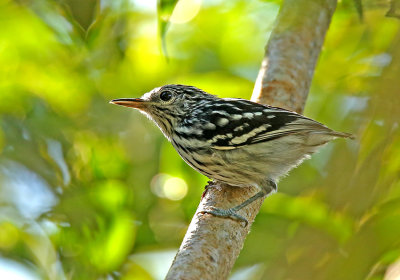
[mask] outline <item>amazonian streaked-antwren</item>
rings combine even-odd
[[[155,89],[145,94],[140,98],[124,98],[112,100],[111,103],[138,109],[156,123],[165,136],[172,144],[182,158],[197,171],[214,180],[236,186],[256,186],[261,190],[257,194],[235,207],[226,210],[214,208],[207,212],[218,216],[235,218],[247,222],[237,211],[277,189],[276,183],[279,178],[301,163],[321,146],[337,137],[353,137],[347,133],[337,132],[316,121],[291,111],[280,108],[263,105],[242,99],[224,98],[219,98],[192,86],[178,85],[166,85]]]

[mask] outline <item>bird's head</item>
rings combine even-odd
[[[195,87],[191,86],[171,84],[156,88],[145,94],[140,98],[126,98],[114,99],[109,103],[134,108],[139,110],[145,114],[157,124],[168,139],[171,135],[171,129],[180,121],[191,116],[191,114],[205,102],[215,99],[216,97],[205,92]]]

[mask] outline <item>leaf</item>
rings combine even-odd
[[[61,2],[64,6],[70,17],[74,19],[77,24],[84,30],[87,31],[90,26],[96,19],[96,15],[100,7],[100,0],[75,1],[71,0],[66,0]]]
[[[167,53],[165,37],[169,26],[169,20],[178,1],[179,0],[158,0],[157,3],[158,22],[160,38],[161,38],[161,44],[162,50],[166,57],[168,57]]]

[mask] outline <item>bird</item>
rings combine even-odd
[[[352,134],[334,131],[321,123],[290,110],[257,103],[248,100],[237,98],[220,98],[193,86],[177,84],[168,84],[154,89],[146,93],[140,98],[125,98],[113,99],[109,103],[137,109],[156,124],[184,161],[196,170],[214,181],[233,186],[241,187],[256,186],[259,191],[253,196],[236,206],[228,209],[212,208],[204,212],[220,217],[236,219],[248,223],[246,219],[236,212],[255,201],[277,191],[277,181],[291,170],[307,159],[322,146],[336,138],[355,138]]]

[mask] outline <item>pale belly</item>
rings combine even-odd
[[[243,187],[246,186],[256,186],[260,187],[268,181],[272,181],[277,182],[280,177],[286,174],[293,168],[300,164],[304,159],[309,158],[309,154],[315,151],[315,146],[305,150],[305,146],[298,141],[284,142],[279,142],[271,141],[230,150],[220,150],[211,148],[193,149],[189,150],[172,141],[173,145],[183,159],[193,168],[210,179],[214,179],[231,185]]]

